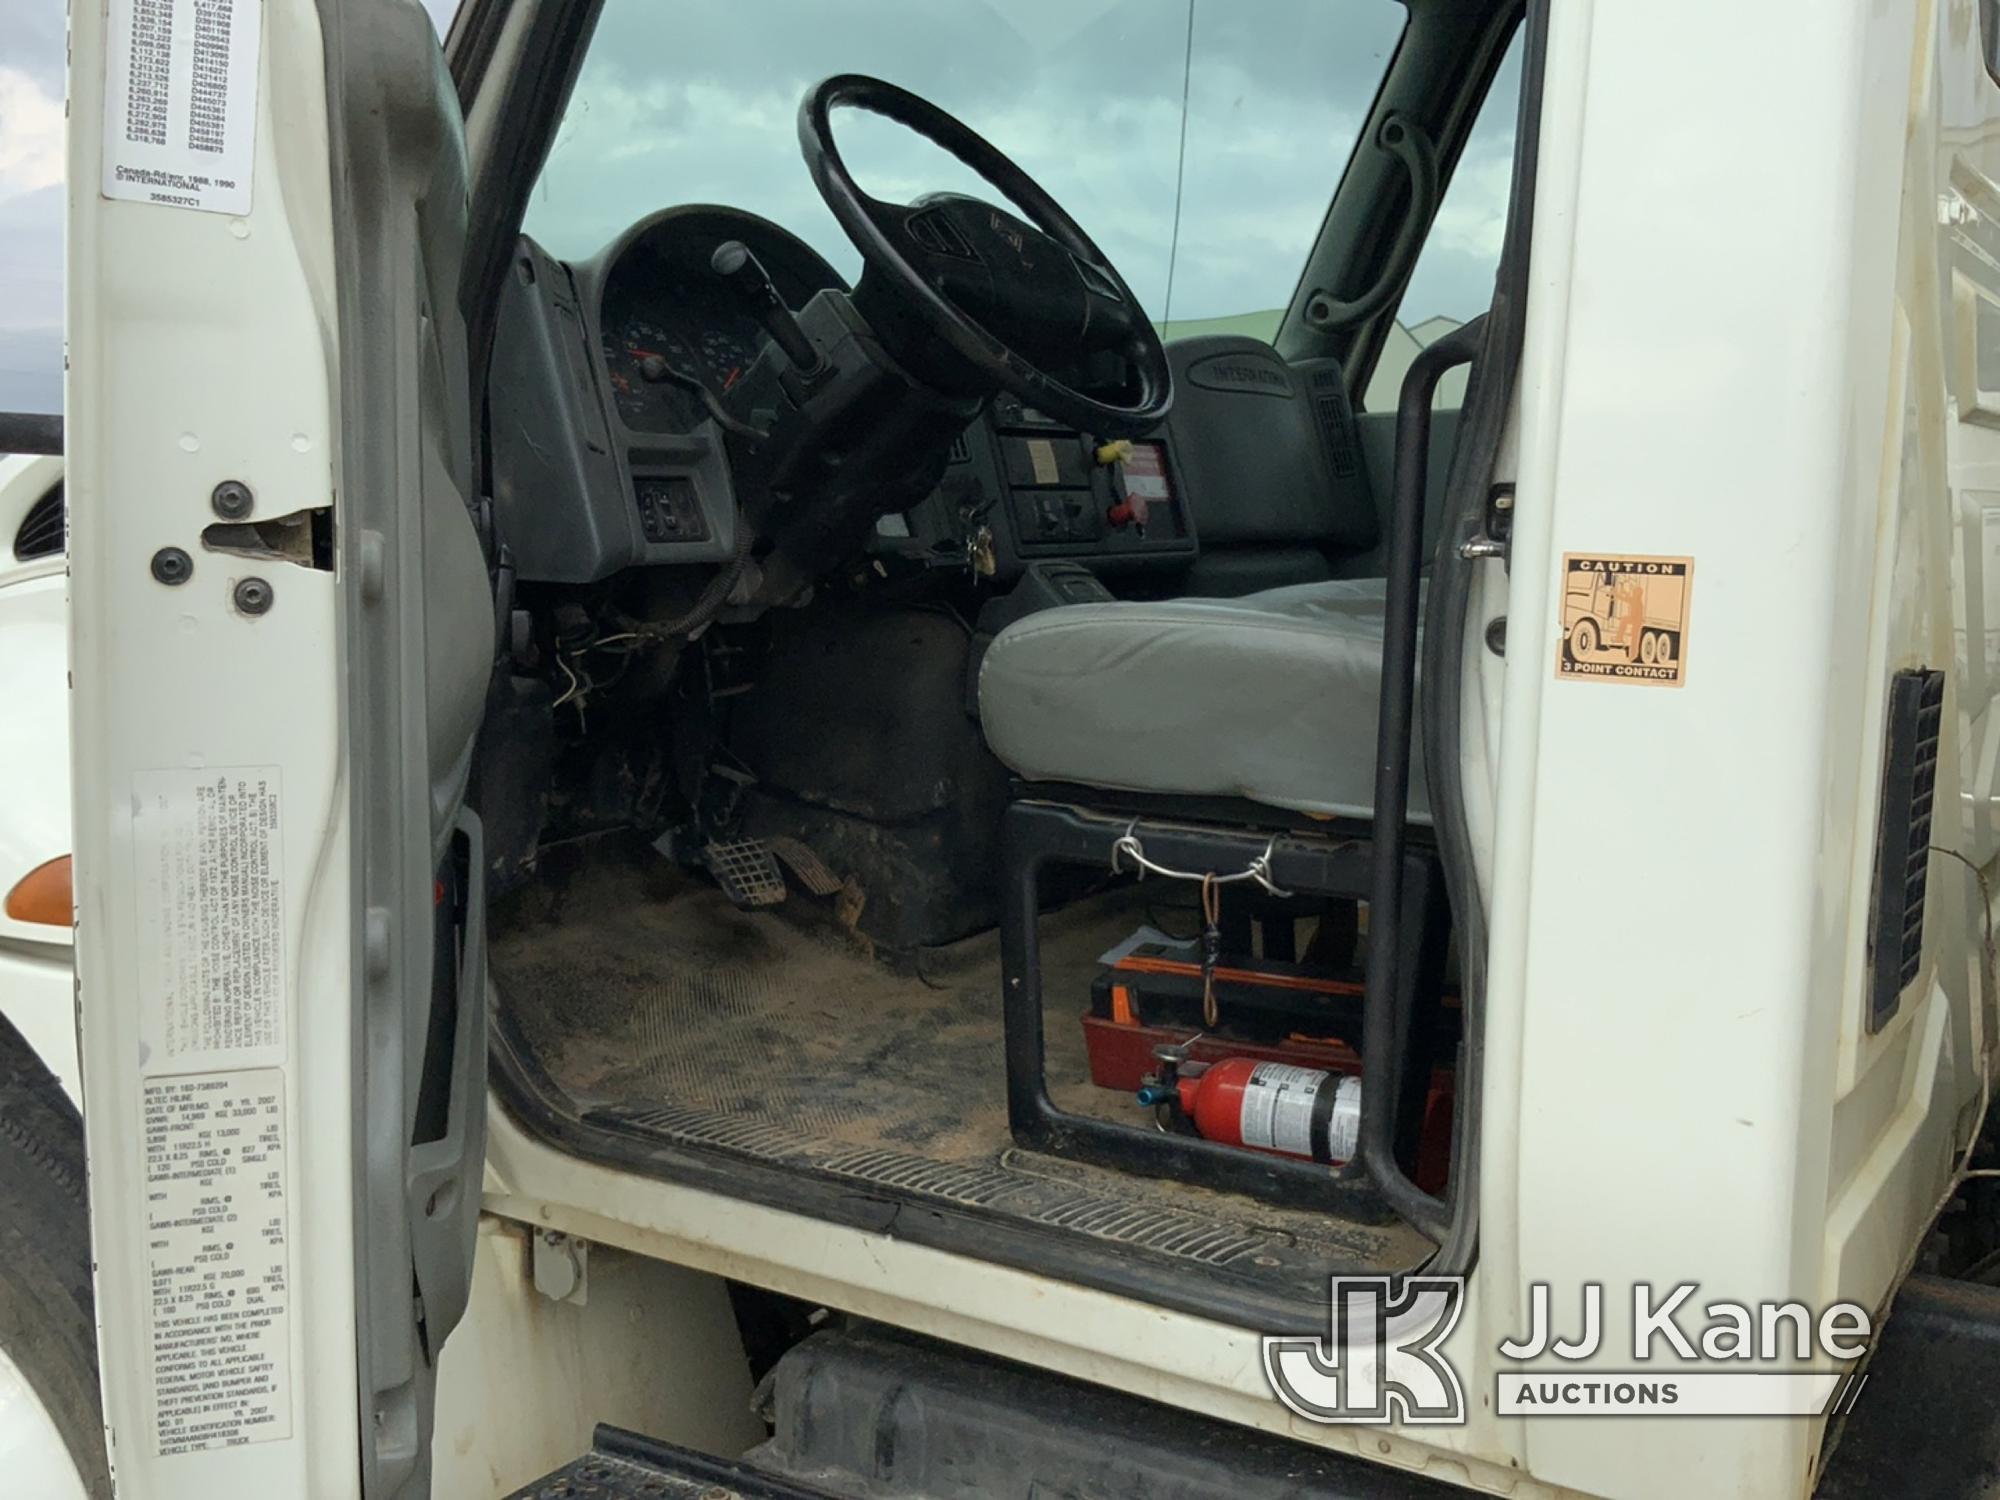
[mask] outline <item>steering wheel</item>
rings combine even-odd
[[[1071,217],[1012,160],[964,123],[916,94],[870,76],[842,73],[810,88],[800,107],[797,130],[809,173],[835,217],[892,293],[984,380],[1051,416],[1097,436],[1137,435],[1163,419],[1172,404],[1172,376],[1160,337],[1124,280]],[[938,192],[901,207],[873,198],[858,187],[833,140],[829,116],[837,105],[863,109],[895,121],[949,152],[1029,215],[1028,221],[970,196]],[[1137,395],[1125,405],[1089,396],[1047,373],[1046,364],[1072,364],[1103,350],[1117,351],[1134,372]]]

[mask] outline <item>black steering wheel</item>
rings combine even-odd
[[[842,73],[809,89],[797,118],[801,147],[812,179],[841,226],[896,297],[979,376],[1048,415],[1093,435],[1136,435],[1160,422],[1172,404],[1172,377],[1161,339],[1122,277],[1070,216],[1008,157],[964,123],[910,91],[865,75]],[[895,121],[949,152],[1029,215],[1028,221],[970,196],[938,192],[901,207],[871,197],[857,186],[833,139],[829,116],[837,105],[863,109]],[[1047,373],[1046,365],[1070,366],[1102,351],[1116,351],[1128,364],[1138,393],[1124,405],[1087,395]]]

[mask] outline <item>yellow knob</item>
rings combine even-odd
[[[1133,456],[1134,446],[1131,440],[1114,440],[1099,445],[1095,451],[1095,461],[1100,467],[1128,461]]]

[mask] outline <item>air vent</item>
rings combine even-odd
[[[60,554],[65,547],[65,515],[62,485],[58,484],[30,507],[17,531],[13,541],[13,549],[16,559],[23,562]]]
[[[1945,676],[1941,671],[1905,670],[1891,678],[1868,953],[1870,976],[1869,1031],[1879,1031],[1898,1011],[1902,996],[1917,976],[1921,958],[1931,828]]]
[[[1337,478],[1352,478],[1357,472],[1356,443],[1352,416],[1345,389],[1343,372],[1336,364],[1314,371],[1310,381],[1312,400],[1331,469]]]
[[[969,440],[963,432],[952,439],[949,450],[949,463],[954,464],[969,463],[971,458]]]

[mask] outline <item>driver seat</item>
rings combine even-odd
[[[983,730],[994,755],[1026,781],[1062,783],[1175,798],[1231,798],[1309,815],[1372,820],[1385,612],[1385,581],[1378,578],[1312,582],[1234,598],[1072,604],[1025,616],[998,633],[979,668],[978,692]],[[1418,824],[1431,822],[1420,744],[1413,746],[1408,818]]]

